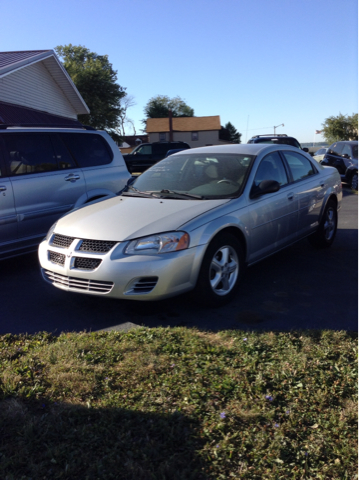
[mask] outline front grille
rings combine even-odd
[[[143,277],[141,278],[136,280],[131,284],[129,289],[127,290],[126,294],[146,294],[151,292],[155,287],[158,281],[158,277]]]
[[[55,285],[66,287],[70,289],[86,291],[95,293],[99,293],[108,294],[112,289],[115,283],[111,282],[98,281],[86,279],[70,277],[58,274],[47,270],[43,270],[43,274],[46,279]]]
[[[81,251],[85,251],[99,253],[106,253],[112,249],[113,247],[117,242],[111,241],[90,240],[86,239],[82,241],[82,242],[79,249]]]
[[[74,239],[74,237],[70,237],[57,234],[55,234],[52,240],[51,244],[54,246],[62,248],[67,248],[70,246]]]
[[[99,266],[103,260],[99,259],[80,257],[74,257],[74,268],[81,269],[89,270],[93,270]]]
[[[64,266],[65,260],[65,256],[64,254],[60,254],[52,251],[48,251],[49,257],[49,259],[52,263]]]

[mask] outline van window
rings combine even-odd
[[[38,173],[57,170],[57,164],[49,134],[27,134],[11,133],[3,136],[8,164],[10,168],[10,175],[17,175]]]
[[[84,133],[83,134],[77,133],[60,133],[59,135],[63,141],[71,155],[79,166],[83,168],[110,164],[113,158],[113,153],[106,141],[101,135]]]

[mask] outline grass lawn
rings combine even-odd
[[[5,480],[74,479],[166,480],[237,479],[357,479],[357,336],[346,332],[322,331],[305,331],[285,333],[225,331],[214,333],[185,328],[157,329],[140,328],[129,332],[69,333],[57,337],[44,333],[22,336],[0,335],[0,478]]]

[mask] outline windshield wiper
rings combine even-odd
[[[133,186],[132,185],[128,185],[126,190],[121,193],[121,195],[148,197],[151,197],[160,198],[160,196],[153,193],[154,192],[149,192],[141,191]],[[130,191],[128,190],[132,190],[132,192]]]
[[[166,194],[166,196],[170,196],[173,195],[177,198],[188,198],[201,199],[205,198],[201,195],[187,193],[183,192],[179,192],[171,190],[164,189],[159,192],[163,197],[163,194]]]

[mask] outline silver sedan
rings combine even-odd
[[[241,144],[205,147],[182,151],[163,160],[145,172],[115,197],[80,208],[61,218],[51,229],[38,249],[43,278],[56,287],[73,292],[136,300],[155,300],[173,296],[191,290],[208,305],[221,305],[232,299],[236,292],[245,268],[305,237],[309,238],[311,244],[319,248],[329,247],[334,240],[342,197],[341,181],[336,169],[320,165],[307,154],[287,145]]]

